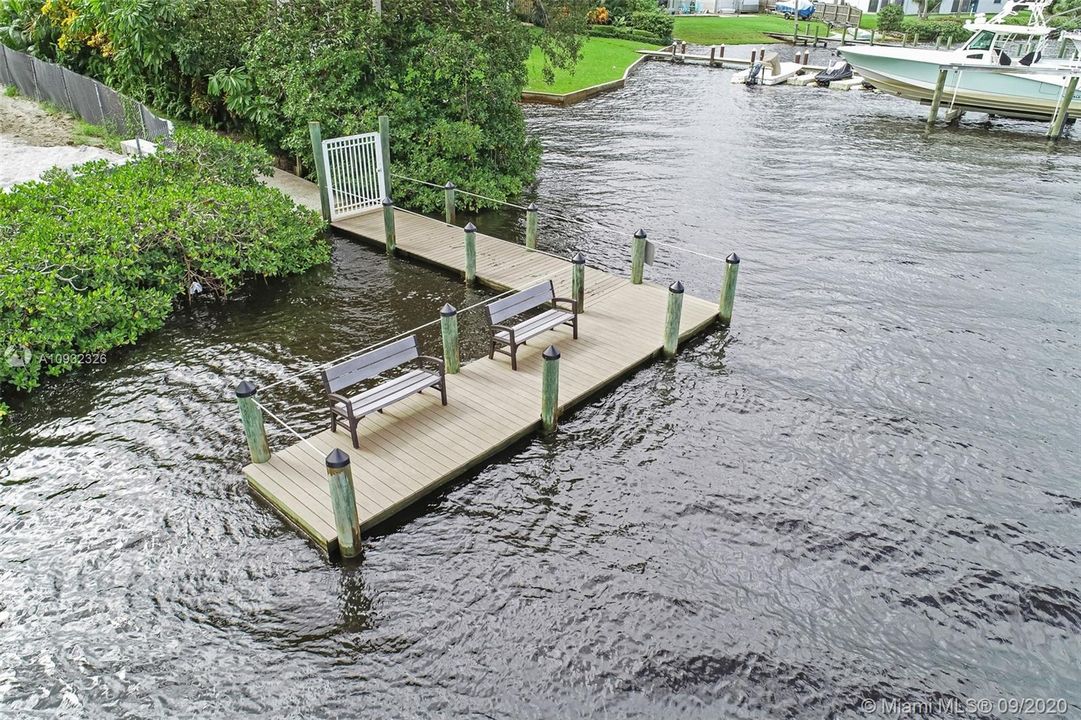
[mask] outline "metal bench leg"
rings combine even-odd
[[[438,386],[441,393],[441,397],[442,405],[445,406],[447,405],[447,395],[446,391],[445,380]]]
[[[573,339],[578,339],[578,317],[576,313],[573,318],[572,335]]]
[[[511,355],[512,371],[517,371],[517,362],[516,358],[517,350],[519,346],[516,344],[511,346]]]
[[[490,348],[489,359],[494,359],[494,355],[496,350],[496,344],[493,340],[490,344]]]
[[[350,429],[353,446],[355,449],[360,449],[359,440],[357,429],[357,425],[353,424]]]

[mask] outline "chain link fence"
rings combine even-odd
[[[15,86],[21,94],[38,101],[46,101],[81,118],[88,123],[101,126],[122,137],[137,138],[153,141],[171,138],[173,126],[170,121],[156,116],[143,104],[121,94],[90,78],[74,73],[67,69],[0,45],[0,84]]]

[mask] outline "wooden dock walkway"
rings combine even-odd
[[[712,67],[727,69],[733,68],[744,69],[751,65],[751,59],[747,57],[737,57],[699,54],[663,51],[638,50],[637,53],[654,61],[658,61],[685,64],[700,64]],[[827,67],[807,64],[803,66],[806,72],[821,72]]]
[[[458,374],[447,374],[448,406],[441,406],[437,392],[415,395],[359,422],[361,449],[353,448],[347,431],[323,431],[304,441],[272,453],[270,462],[248,464],[243,470],[251,486],[331,556],[338,550],[324,457],[337,447],[350,455],[361,529],[371,528],[448,482],[486,461],[494,454],[540,428],[542,350],[551,343],[560,349],[560,412],[579,404],[661,353],[669,289],[649,284],[633,285],[629,279],[587,267],[585,313],[580,316],[579,340],[573,340],[567,326],[545,334],[519,352],[519,371],[512,371],[507,356],[465,362]],[[477,280],[497,289],[521,288],[549,278],[554,281],[557,295],[570,295],[571,265],[567,261],[527,250],[522,246],[477,233]],[[397,249],[402,254],[456,273],[464,273],[464,234],[462,229],[422,216],[396,210]],[[717,319],[718,305],[687,295],[683,301],[680,335],[682,341],[706,330]],[[334,223],[335,228],[372,243],[384,243],[382,213],[375,212]],[[316,186],[285,174],[267,181],[306,205],[319,207]],[[439,347],[430,347],[427,354],[441,355]]]

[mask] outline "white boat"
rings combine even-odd
[[[942,103],[951,108],[1033,120],[1046,120],[1052,117],[1068,86],[1070,77],[1081,74],[1081,64],[1076,57],[1076,37],[1068,34],[1067,58],[1057,58],[1061,32],[1047,25],[1042,14],[1049,0],[1025,1],[1006,2],[1002,12],[990,20],[965,23],[973,35],[961,48],[951,51],[890,46],[843,46],[838,51],[867,82],[880,90],[925,103],[932,101],[940,69],[948,69]],[[1027,9],[1032,13],[1029,25],[1008,24],[1005,19]],[[1071,97],[1068,112],[1071,117],[1081,115],[1081,90]]]
[[[803,65],[793,62],[781,62],[776,53],[771,52],[760,62],[754,63],[746,69],[735,73],[731,80],[731,84],[742,84],[751,85],[755,84],[770,85],[775,85],[783,83],[798,74],[805,69]]]

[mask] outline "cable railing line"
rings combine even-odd
[[[529,251],[534,252],[567,262],[570,262],[569,258],[564,256],[545,251],[538,248],[535,248]],[[395,205],[394,209],[401,212],[430,220],[433,219],[426,215]],[[610,268],[592,264],[587,259],[586,266],[598,270],[606,272],[610,271]],[[493,238],[499,240],[517,245],[514,241],[506,240],[499,238]],[[448,227],[458,227],[452,226],[448,225]]]
[[[408,336],[426,328],[440,323],[440,319],[435,319],[391,337],[383,339],[359,350],[353,351],[333,360],[328,361],[281,379],[262,387],[259,391],[264,392],[284,383],[290,382],[300,377],[322,370],[391,342]],[[499,294],[459,310],[459,314],[475,309],[511,293],[518,292],[518,289],[510,289]]]
[[[540,214],[607,232],[619,232],[619,228],[606,225],[594,220],[584,220],[561,215],[538,208],[534,210]],[[656,245],[710,259],[719,262],[724,262],[725,258],[694,250],[670,243],[651,239],[650,242]],[[455,188],[455,192],[479,198],[525,211],[529,211],[528,207],[457,188]],[[392,172],[391,176],[438,189],[444,190],[445,186]],[[396,209],[423,217],[427,217],[396,205]],[[540,250],[535,251],[558,257]],[[596,269],[607,270],[607,268],[594,267]]]
[[[525,211],[529,211],[528,207],[461,189],[456,187],[454,191],[458,193],[472,196]],[[397,178],[413,182],[441,190],[446,190],[445,185],[439,185],[439,184],[418,179],[396,173],[391,173],[391,176]],[[545,215],[569,222],[577,223],[585,225],[587,221],[569,217],[552,212],[538,207],[535,211],[539,214]],[[603,226],[597,225],[603,229]]]
[[[270,410],[262,403],[258,399],[252,398],[256,405],[285,429],[311,448],[317,455],[317,457],[322,458],[324,454],[319,451],[309,440],[298,433],[291,426]]]

